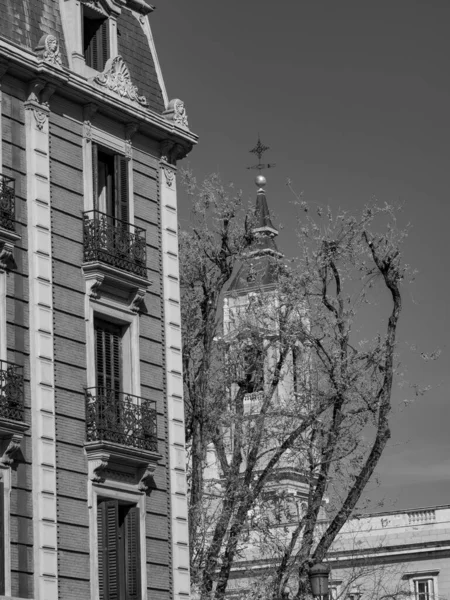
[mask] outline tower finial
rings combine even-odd
[[[261,158],[265,152],[269,150],[269,147],[262,144],[258,133],[258,141],[255,147],[249,151],[249,152],[254,154],[258,156],[258,164],[246,168],[249,169],[257,169],[260,171],[265,168],[271,168],[276,166],[274,163],[270,164],[271,163],[263,164],[261,162]]]

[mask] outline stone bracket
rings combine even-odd
[[[19,235],[7,230],[0,229],[0,272],[8,272],[17,269],[17,265],[14,258],[14,250],[15,242],[21,239]]]
[[[144,494],[151,488],[157,464],[162,457],[158,453],[122,446],[113,442],[100,441],[85,443],[85,450],[88,461],[88,476],[93,483],[102,484],[106,481],[121,481],[126,483]]]
[[[86,292],[91,299],[96,300],[101,300],[103,295],[110,297],[116,296],[118,301],[127,305],[128,309],[135,313],[145,312],[145,301],[146,289],[153,284],[151,281],[104,264],[99,262],[97,263],[87,263],[82,267],[86,283]]]
[[[24,423],[14,422],[10,422],[6,420],[2,420],[0,423],[0,466],[10,467],[14,462],[20,449],[21,442],[25,431],[29,429],[28,425]]]

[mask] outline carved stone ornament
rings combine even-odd
[[[161,161],[162,161],[171,165],[176,165],[177,160],[184,158],[188,154],[192,148],[192,145],[187,146],[177,143],[170,139],[166,139],[161,141],[160,145],[161,157]]]
[[[43,61],[56,67],[62,68],[62,62],[58,39],[54,35],[48,34],[50,35],[43,35],[40,40],[35,50],[37,54]]]
[[[139,128],[139,123],[128,123],[125,128],[125,155],[128,160],[132,160],[132,140]]]
[[[169,102],[167,109],[163,113],[166,119],[173,122],[177,125],[184,128],[189,129],[188,124],[187,114],[185,108],[184,102],[179,99],[174,99]]]
[[[105,278],[103,275],[99,274],[95,274],[95,276],[91,278],[90,277],[90,282],[89,295],[92,299],[97,300],[100,296],[100,288]]]
[[[39,131],[42,131],[47,120],[47,113],[38,109],[33,109],[33,112],[36,123],[36,126]]]
[[[163,168],[165,176],[167,186],[171,188],[174,182],[175,177],[175,173],[174,172],[171,168],[164,166]]]
[[[146,293],[145,289],[138,288],[135,293],[130,305],[130,310],[135,313],[138,313],[142,311],[145,307],[145,297]]]
[[[21,441],[23,437],[23,433],[15,433],[8,439],[3,440],[3,451],[2,455],[0,459],[0,465],[6,466],[10,466],[14,463],[16,453],[20,450]]]
[[[153,478],[156,468],[156,464],[150,462],[145,468],[140,478],[140,481],[138,485],[138,490],[143,492],[147,492],[150,488],[153,482]]]
[[[131,81],[129,70],[121,55],[108,60],[105,66],[104,72],[94,77],[94,82],[101,86],[106,88],[122,97],[135,102],[142,106],[147,107],[148,103],[145,97],[138,94],[138,89]]]
[[[99,107],[94,103],[87,103],[83,108],[83,120],[84,118],[83,132],[84,138],[88,141],[92,141],[92,121]]]
[[[14,242],[5,240],[0,240],[0,272],[8,272],[17,268],[17,265],[15,261],[13,252],[14,248]]]
[[[97,483],[101,483],[105,480],[109,459],[109,455],[105,455],[104,457],[100,457],[94,460],[89,461],[89,470],[90,478],[93,482]]]

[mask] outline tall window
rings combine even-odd
[[[5,594],[5,535],[4,502],[4,495],[5,491],[4,486],[4,482],[0,480],[0,594],[3,595]]]
[[[141,596],[140,573],[139,530],[139,511],[138,506],[111,499],[99,499],[97,507],[98,559],[99,600],[139,600]]]
[[[126,158],[122,155],[110,153],[98,147],[96,143],[92,143],[93,185],[94,209],[107,214],[109,216],[124,222],[129,222],[129,198],[128,165]]]
[[[415,597],[416,600],[432,600],[434,597],[433,583],[433,579],[418,579],[414,581],[414,585]]]
[[[84,7],[83,16],[83,48],[85,61],[86,65],[98,71],[103,71],[110,54],[109,31],[109,23],[107,18],[91,9]]]
[[[254,346],[249,346],[244,349],[243,356],[244,372],[247,385],[247,389],[248,393],[263,391],[264,387],[264,356],[262,350]]]
[[[95,332],[96,354],[96,380],[97,388],[112,390],[118,393],[122,391],[122,345],[123,327],[98,319],[94,323]]]

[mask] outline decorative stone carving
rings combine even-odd
[[[135,293],[133,297],[132,301],[130,305],[130,310],[135,313],[142,312],[145,307],[145,299],[146,291],[142,288],[138,288]]]
[[[103,483],[107,481],[109,486],[114,481],[127,485],[144,493],[148,491],[152,484],[152,479],[158,462],[162,457],[156,452],[136,448],[103,440],[105,441],[89,442],[85,444],[85,451],[87,456],[89,477],[94,483]]]
[[[108,466],[109,460],[109,455],[103,456],[89,461],[89,475],[91,480],[96,483],[101,483],[105,480],[106,476],[106,471]]]
[[[88,280],[90,281],[89,296],[93,299],[97,299],[101,296],[99,291],[102,284],[105,278],[102,274],[97,273],[92,277]]]
[[[166,119],[185,129],[189,129],[187,115],[184,103],[181,99],[174,99],[169,102],[167,109],[163,113]]]
[[[156,463],[149,463],[145,468],[142,473],[138,486],[138,490],[143,492],[147,492],[150,488],[153,482],[153,478],[156,468]]]
[[[0,465],[10,466],[14,463],[16,453],[20,450],[21,441],[23,437],[23,433],[13,433],[9,439],[4,440],[3,447],[3,453],[0,459]]]
[[[139,123],[128,123],[125,127],[125,155],[128,160],[131,160],[132,156],[132,140],[139,128]]]
[[[188,146],[184,146],[183,144],[177,143],[170,139],[165,139],[160,143],[161,155],[161,160],[166,163],[173,165],[176,165],[177,160],[184,158],[192,148],[192,145]]]
[[[174,183],[175,175],[174,171],[170,167],[164,166],[163,169],[165,175],[166,183],[168,187],[172,187],[173,183]]]
[[[105,66],[104,72],[94,77],[94,82],[101,86],[106,88],[122,97],[137,103],[142,106],[147,107],[148,103],[145,97],[139,95],[137,87],[132,83],[128,67],[121,56],[117,56],[108,60]]]
[[[17,265],[14,258],[13,251],[13,246],[8,244],[4,244],[0,252],[0,272],[4,271],[8,272],[17,268]]]
[[[53,35],[49,34],[42,36],[35,50],[37,54],[43,61],[56,67],[62,68],[62,62],[58,39]]]
[[[36,126],[38,130],[42,131],[46,122],[47,118],[47,113],[44,111],[36,109],[33,109],[33,112],[36,123]]]
[[[92,141],[92,121],[99,107],[94,103],[87,103],[83,108],[83,120],[84,118],[83,132],[84,138],[88,141]]]

